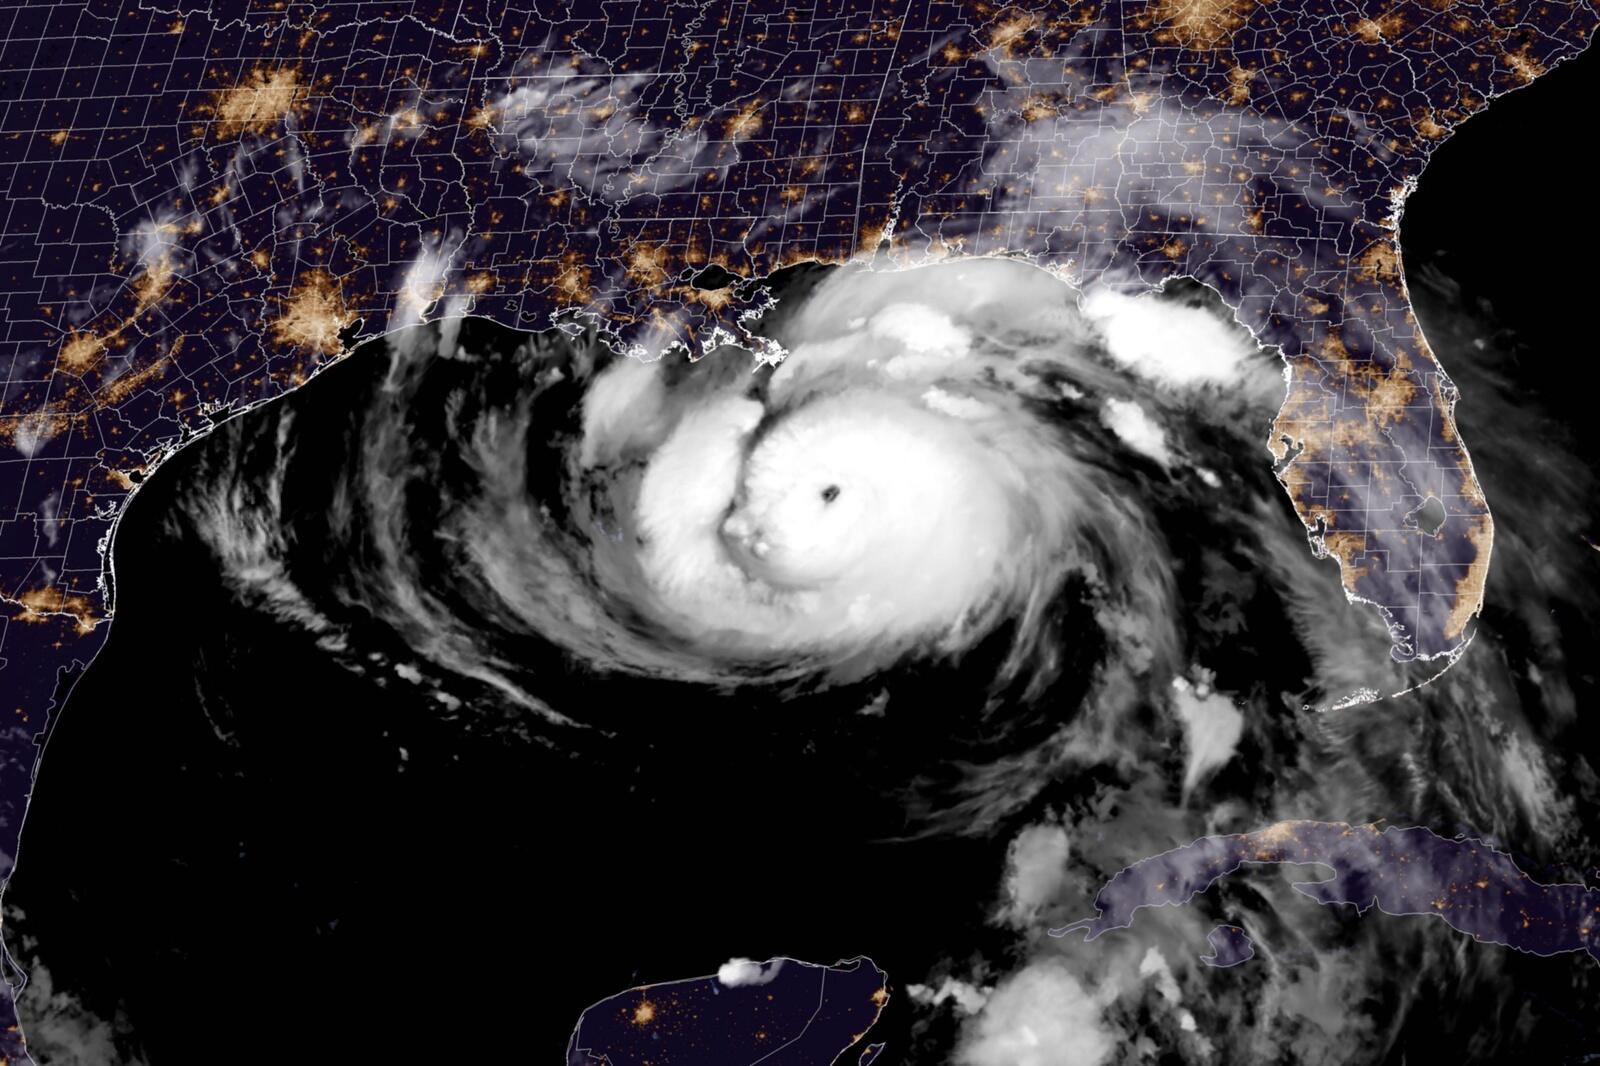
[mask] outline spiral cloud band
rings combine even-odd
[[[613,592],[635,593],[661,621],[707,654],[783,658],[889,653],[919,640],[952,651],[1042,594],[1067,551],[1085,475],[1055,441],[1057,431],[1025,410],[1026,403],[1046,401],[1044,380],[1021,367],[1018,353],[979,339],[999,328],[1004,304],[956,270],[876,312],[866,302],[876,288],[855,278],[823,286],[794,327],[799,340],[776,371],[755,375],[732,361],[702,364],[673,384],[666,365],[614,364],[597,380],[586,405],[585,453],[639,456],[645,465],[637,490],[615,501],[617,513],[631,516],[640,549],[635,587],[620,569],[604,575]],[[1060,285],[1041,274],[1030,297],[1060,305]],[[654,439],[619,441],[617,427],[659,426]]]
[[[556,694],[551,671],[701,685],[708,693],[775,685],[790,693],[836,690],[860,707],[882,706],[899,691],[896,671],[919,664],[959,673],[975,712],[1006,707],[1002,732],[1046,735],[1078,704],[1108,716],[1149,687],[1165,700],[1172,676],[1186,671],[1179,637],[1182,610],[1173,570],[1149,562],[1171,555],[1172,512],[1193,512],[1192,492],[1210,493],[1221,482],[1200,457],[1194,413],[1207,410],[1241,444],[1206,461],[1219,467],[1241,452],[1258,454],[1283,379],[1275,358],[1219,313],[1191,299],[1083,298],[1044,270],[998,260],[890,272],[812,272],[779,293],[762,327],[786,353],[780,360],[726,348],[695,361],[619,358],[583,337],[533,337],[508,354],[487,351],[472,325],[420,326],[391,342],[388,372],[344,438],[351,462],[330,479],[306,460],[320,446],[284,426],[270,446],[259,438],[234,462],[267,464],[257,483],[326,481],[316,492],[326,508],[326,530],[280,533],[290,488],[246,501],[211,491],[195,507],[239,586],[369,670],[389,668],[453,708],[476,703],[483,688],[550,723],[610,729],[597,709]],[[352,561],[325,590],[296,578],[293,556],[320,538]],[[1249,478],[1270,479],[1270,463],[1251,463]],[[374,651],[367,623],[383,625],[381,650]]]

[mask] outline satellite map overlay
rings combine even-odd
[[[0,1066],[399,1062],[643,1066],[1580,1063],[1600,1061],[1600,458],[1593,292],[1597,0],[352,0],[2,0],[0,42]]]

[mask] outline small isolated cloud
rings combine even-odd
[[[783,959],[772,959],[763,964],[744,958],[732,958],[718,969],[717,976],[720,983],[728,987],[756,986],[767,984],[776,977],[783,964]]]
[[[1139,967],[1140,977],[1155,978],[1156,987],[1163,999],[1170,1004],[1177,1005],[1181,1000],[1181,993],[1169,963],[1157,947],[1151,946],[1141,960]]]
[[[1181,1006],[1181,991],[1169,962],[1157,947],[1152,946],[1140,961],[1139,976],[1154,980],[1157,991],[1163,1000],[1174,1009],[1179,1028],[1187,1033],[1197,1033],[1198,1025],[1192,1013]],[[1197,1044],[1208,1053],[1211,1049],[1210,1041],[1202,1037],[1196,1037]]]
[[[1060,825],[1040,824],[1024,828],[1012,842],[1007,854],[1007,869],[1005,885],[1007,904],[1004,914],[1005,919],[1014,925],[1023,926],[1033,921],[1041,910],[1057,898],[1063,882],[1070,849],[1067,833]]]
[[[1172,706],[1183,727],[1186,741],[1187,758],[1183,788],[1186,794],[1209,774],[1232,758],[1242,734],[1243,716],[1230,698],[1213,690],[1209,673],[1200,670],[1194,683],[1180,677],[1173,680]]]
[[[1134,450],[1165,465],[1170,465],[1174,458],[1167,442],[1165,433],[1137,402],[1109,398],[1102,409],[1101,418],[1104,425]]]
[[[1036,961],[999,985],[988,997],[983,1009],[965,1024],[955,1061],[962,1066],[1097,1066],[1109,1059],[1123,1038],[1111,1030],[1104,1019],[1102,1006],[1067,969],[1063,960],[1053,958]]]
[[[952,1002],[959,1012],[970,1015],[978,1013],[985,1005],[991,990],[951,977],[946,977],[937,987],[913,983],[906,990],[913,1003],[936,1008],[947,1001]]]

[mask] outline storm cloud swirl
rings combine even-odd
[[[618,950],[634,933],[612,921],[648,884],[657,914],[680,917],[694,955],[730,956],[745,943],[700,943],[712,912],[748,930],[798,921],[797,952],[842,935],[899,976],[888,1024],[912,1061],[984,1066],[1110,1061],[1151,1017],[1192,1061],[1317,1062],[1331,1045],[1379,1062],[1451,996],[1484,1011],[1516,1010],[1516,984],[1538,959],[1467,952],[1441,923],[1354,918],[1261,877],[1243,877],[1086,945],[1047,936],[1077,918],[1121,867],[1189,840],[1310,818],[1415,825],[1507,843],[1548,861],[1584,851],[1592,793],[1566,794],[1557,782],[1590,778],[1559,738],[1578,721],[1562,635],[1549,628],[1570,591],[1522,534],[1579,511],[1589,477],[1561,459],[1543,473],[1485,458],[1506,534],[1496,560],[1508,581],[1473,650],[1450,667],[1393,661],[1383,619],[1346,599],[1336,566],[1316,556],[1274,473],[1266,438],[1286,388],[1283,366],[1195,284],[1140,297],[1076,290],[1031,265],[981,260],[902,272],[805,268],[775,279],[759,331],[787,353],[776,363],[736,348],[643,364],[581,332],[528,335],[473,319],[411,326],[337,366],[291,398],[232,420],[172,461],[140,495],[163,505],[118,544],[129,658],[181,678],[169,729],[140,728],[114,745],[150,764],[218,766],[202,805],[262,811],[245,861],[256,884],[321,840],[333,869],[310,893],[331,915],[360,914],[345,885],[369,862],[405,881],[419,840],[453,887],[433,886],[498,929],[526,902],[517,856],[560,874],[551,898]],[[190,596],[218,624],[183,645],[155,636],[170,590],[147,575],[192,565],[203,575]],[[1440,332],[1477,404],[1525,437],[1510,385],[1482,369],[1469,336]],[[1258,957],[1221,975],[1199,959],[1220,924],[1245,929]],[[239,845],[221,827],[217,876],[233,878]],[[371,907],[410,910],[404,883]],[[120,907],[121,866],[101,899]],[[1505,1029],[1507,1054],[1534,1030]]]
[[[1149,299],[1083,297],[1045,272],[1017,263],[981,262],[886,274],[817,271],[791,280],[761,326],[788,354],[776,364],[728,347],[698,361],[621,359],[585,335],[518,336],[474,321],[414,327],[389,339],[389,366],[337,425],[307,423],[293,404],[262,413],[235,447],[211,450],[181,518],[214,551],[238,596],[311,635],[355,670],[423,686],[450,716],[540,737],[558,748],[637,729],[639,695],[658,711],[780,717],[859,711],[850,720],[949,720],[968,813],[988,807],[999,779],[1034,762],[1078,707],[1112,717],[1155,678],[1186,672],[1171,531],[1203,515],[1232,463],[1268,498],[1274,498],[1262,440],[1283,386],[1278,362],[1193,290]]]

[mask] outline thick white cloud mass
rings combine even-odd
[[[914,646],[950,652],[969,645],[1005,617],[1039,618],[1031,612],[1101,545],[1082,535],[1110,512],[1132,507],[1093,485],[1100,473],[1067,448],[1049,406],[1060,402],[1059,377],[1108,373],[1068,289],[1045,272],[1013,264],[987,263],[894,274],[840,274],[821,285],[782,326],[788,355],[768,374],[726,355],[686,373],[665,363],[616,362],[597,375],[585,400],[579,469],[601,478],[643,461],[615,480],[609,504],[639,546],[600,544],[593,573],[607,592],[661,628],[683,635],[701,657],[806,663],[888,661]]]
[[[767,984],[777,976],[784,963],[782,958],[769,960],[765,963],[758,963],[746,958],[735,957],[718,968],[717,977],[721,984],[728,987],[735,987]]]
[[[1106,401],[1101,413],[1102,423],[1133,449],[1165,465],[1170,465],[1174,458],[1165,433],[1159,424],[1135,401],[1112,398]]]
[[[1168,386],[1189,387],[1211,384],[1232,386],[1245,383],[1260,360],[1259,351],[1245,332],[1208,309],[1124,294],[1108,289],[1098,289],[1085,296],[1081,304],[1085,313],[1103,335],[1108,353],[1120,364],[1142,378]]]
[[[1208,676],[1202,671],[1197,681],[1192,683],[1182,677],[1173,679],[1171,705],[1183,727],[1186,743],[1186,763],[1183,787],[1186,794],[1213,771],[1228,762],[1233,756],[1243,731],[1243,716],[1230,697],[1212,690]]]
[[[1118,1045],[1118,1037],[1103,1019],[1103,1007],[1059,959],[1045,958],[1031,964],[996,987],[982,1010],[964,1026],[955,1061],[961,1066],[1095,1066],[1109,1060]]]
[[[1057,897],[1065,878],[1065,866],[1070,854],[1070,843],[1066,832],[1060,825],[1040,824],[1025,827],[1013,841],[1008,852],[1005,887],[1007,902],[1004,917],[1017,926],[1026,926],[1034,920],[1041,910]]]

